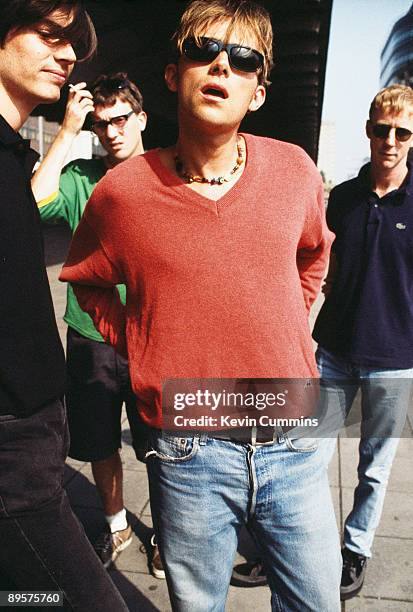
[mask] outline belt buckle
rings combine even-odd
[[[257,442],[257,436],[258,430],[257,426],[252,426],[251,431],[251,444],[252,446],[257,447],[265,446],[274,444],[275,441],[277,436],[276,435],[276,429],[272,427],[272,439],[265,442]]]

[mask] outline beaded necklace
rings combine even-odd
[[[241,139],[238,139],[237,144],[237,157],[236,164],[229,173],[225,176],[214,177],[209,179],[203,176],[189,174],[189,173],[185,171],[182,161],[177,154],[174,158],[176,173],[188,183],[192,183],[194,182],[212,185],[221,185],[225,182],[230,182],[244,161],[243,152],[241,144]]]

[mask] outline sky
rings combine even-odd
[[[336,128],[336,147],[335,184],[356,175],[365,158],[369,156],[369,146],[364,129],[371,100],[380,88],[380,54],[394,23],[409,10],[413,0],[333,0],[333,4],[322,119],[335,122]]]

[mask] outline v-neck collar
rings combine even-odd
[[[239,133],[244,139],[246,147],[245,160],[245,166],[242,175],[234,185],[221,197],[216,200],[207,197],[193,190],[179,177],[172,172],[164,165],[160,159],[159,154],[160,149],[155,149],[148,152],[147,157],[153,168],[163,183],[169,187],[185,202],[192,201],[197,205],[202,207],[220,216],[226,208],[236,201],[240,192],[244,190],[244,186],[249,183],[253,177],[254,142],[250,134]]]

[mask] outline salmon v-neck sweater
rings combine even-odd
[[[153,427],[161,427],[161,390],[163,381],[172,378],[230,378],[317,377],[308,322],[308,311],[319,290],[333,236],[326,226],[322,185],[319,173],[310,158],[297,146],[270,139],[245,135],[247,150],[246,164],[242,176],[226,194],[216,202],[193,191],[160,163],[157,149],[133,158],[107,173],[95,189],[76,232],[60,279],[73,283],[81,307],[89,313],[103,337],[128,357],[133,388],[142,417]],[[114,287],[122,282],[127,286],[127,305],[123,306]]]

